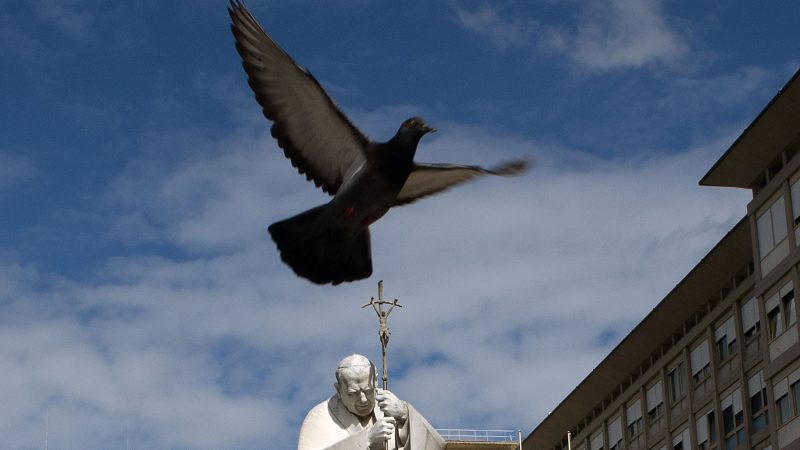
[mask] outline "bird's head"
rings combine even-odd
[[[424,120],[418,117],[413,117],[404,121],[398,131],[398,136],[405,136],[412,137],[418,141],[423,135],[433,132],[437,130],[425,124]]]

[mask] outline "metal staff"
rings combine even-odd
[[[382,299],[383,287],[383,280],[378,281],[378,300],[376,301],[374,297],[371,297],[370,302],[362,306],[362,309],[371,305],[375,311],[379,319],[379,336],[381,344],[382,356],[382,389],[388,390],[388,372],[387,349],[389,338],[391,333],[388,326],[388,318],[390,314],[395,307],[403,307],[398,302],[398,298],[391,301],[387,301]],[[384,309],[384,305],[390,305],[388,311]]]

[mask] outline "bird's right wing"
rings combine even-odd
[[[487,169],[479,166],[471,166],[447,164],[428,164],[416,163],[395,201],[394,206],[401,206],[415,201],[421,198],[441,192],[454,186],[484,175],[494,175],[507,176],[520,174],[528,168],[529,164],[527,160],[516,160],[491,169]]]
[[[237,50],[243,61],[243,66],[248,76],[248,81],[265,116],[274,123],[271,132],[286,155],[299,172],[331,195],[336,193],[348,173],[365,159],[365,148],[371,141],[351,123],[311,74],[299,65],[268,36],[255,19],[239,0],[231,0],[229,8]]]

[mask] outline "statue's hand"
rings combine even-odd
[[[394,435],[395,427],[395,419],[392,417],[384,417],[372,425],[368,430],[367,436],[368,438],[368,443],[370,450],[384,450],[384,443]]]
[[[390,391],[377,388],[376,399],[378,405],[385,415],[395,418],[399,424],[404,424],[408,418],[408,406],[405,402],[401,400]]]

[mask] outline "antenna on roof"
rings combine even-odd
[[[44,450],[48,450],[48,442],[49,422],[49,405],[46,409],[45,433],[44,446]]]

